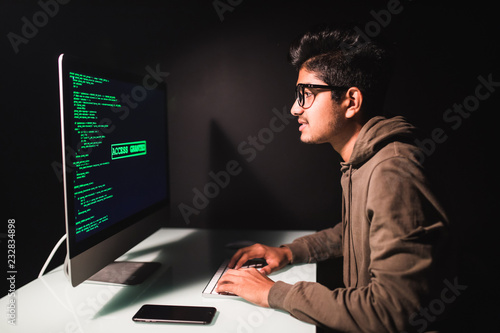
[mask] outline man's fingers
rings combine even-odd
[[[287,258],[284,257],[281,249],[277,248],[270,247],[260,244],[255,244],[245,248],[240,249],[234,254],[229,263],[229,268],[239,269],[249,260],[257,258],[264,258],[268,266],[260,270],[262,273],[267,275],[281,268],[284,264],[288,263]]]
[[[269,291],[275,282],[254,268],[249,268],[247,269],[242,269],[238,270],[230,269],[226,271],[219,281],[216,291],[220,293],[231,293],[239,296],[255,304],[266,307],[269,307],[268,300]]]
[[[269,265],[268,265],[264,267],[259,270],[262,274],[268,275],[272,273],[273,269],[274,268]]]
[[[234,254],[229,263],[230,268],[238,269],[242,267],[244,263],[251,259],[258,258],[262,257],[264,254],[262,245],[256,244],[251,246],[240,249]]]
[[[228,265],[230,268],[234,268],[237,262],[240,258],[242,254],[243,250],[244,249],[239,249],[233,256],[230,261]]]
[[[242,280],[241,275],[241,271],[240,271],[233,269],[228,269],[224,275],[219,279],[216,291],[219,292],[227,292],[234,293],[236,294],[234,288],[235,290],[236,285]]]
[[[241,268],[243,265],[248,259],[248,254],[246,253],[244,253],[239,259],[236,264],[234,268],[237,269]]]
[[[238,269],[247,261],[252,258],[250,256],[251,248],[247,247],[248,248],[239,249],[232,257],[228,266],[231,268]]]

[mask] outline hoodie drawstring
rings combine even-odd
[[[352,164],[349,165],[348,178],[348,196],[349,208],[347,212],[347,218],[349,226],[350,242],[350,247],[352,251],[352,256],[354,260],[354,266],[356,270],[355,275],[355,280],[352,285],[356,286],[357,288],[358,278],[358,273],[357,262],[353,237],[351,214],[352,208],[351,210],[352,202]]]
[[[346,199],[343,193],[342,198],[342,210],[343,232],[343,242],[348,242],[350,250],[352,254],[347,256],[354,258],[354,263],[349,262],[347,268],[348,270],[347,275],[350,286],[357,286],[358,280],[358,271],[354,245],[353,233],[351,217],[352,193],[352,164],[349,164],[349,166],[345,165],[342,167],[342,171],[347,173],[348,178],[347,195]],[[357,274],[351,274],[351,269],[353,263]],[[355,277],[355,281],[350,281],[353,276]],[[348,226],[348,235],[347,235],[346,230]],[[347,239],[346,235],[349,237]]]

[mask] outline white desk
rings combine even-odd
[[[7,306],[9,302],[9,295],[0,299],[0,332],[49,332],[53,333],[80,332],[88,333],[105,332],[218,332],[245,333],[260,332],[315,332],[315,326],[301,322],[282,311],[258,307],[241,299],[229,298],[225,299],[203,298],[201,292],[223,259],[230,256],[232,252],[223,246],[233,240],[249,240],[275,246],[288,242],[313,231],[236,231],[185,229],[161,229],[154,234],[122,256],[119,260],[144,261],[159,261],[163,266],[139,286],[110,286],[99,284],[84,283],[75,288],[71,286],[60,267],[35,280],[16,291],[16,326],[7,323]],[[161,304],[215,306],[218,311],[211,325],[207,325],[134,323],[131,318],[143,304]],[[308,264],[287,267],[282,271],[269,276],[274,280],[282,280],[290,283],[316,280],[316,264]]]

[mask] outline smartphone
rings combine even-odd
[[[137,313],[133,316],[133,320],[139,322],[175,323],[177,323],[210,324],[217,310],[213,307],[189,306],[158,305],[157,305],[147,304],[141,307]]]

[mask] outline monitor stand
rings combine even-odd
[[[145,280],[162,265],[157,262],[144,262],[122,261],[115,261],[102,269],[87,280],[90,282],[105,283],[125,285],[136,285],[141,283]]]

